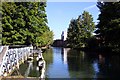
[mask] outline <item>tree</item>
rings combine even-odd
[[[84,11],[82,15],[81,15],[76,19],[72,19],[69,25],[69,26],[67,34],[67,38],[68,46],[75,48],[84,47],[85,47],[85,44],[87,47],[86,40],[92,36],[92,32],[93,32],[95,26],[93,20],[92,15],[89,14],[89,12]]]
[[[0,1],[0,46],[2,43],[2,25],[1,27],[2,23],[1,20],[2,22],[2,5]]]
[[[76,41],[77,37],[76,39],[76,32],[75,34],[76,28],[74,27],[77,27],[76,24],[77,21],[74,19],[73,18],[70,22],[67,34],[67,41],[68,45],[66,46],[72,47],[76,46],[73,44],[76,44],[77,39]]]
[[[120,34],[119,36],[120,32],[120,2],[98,2],[98,3],[97,5],[100,10],[101,13],[99,15],[99,19],[98,17],[99,22],[97,26],[98,30],[95,32],[99,35],[98,36],[102,41],[102,46],[108,47],[112,47],[117,49],[118,48],[120,47]]]
[[[2,7],[2,15],[3,15],[2,19],[3,35],[3,44],[7,44],[8,46],[8,44],[12,45],[15,44],[13,45],[20,44],[24,44],[28,45],[32,44],[36,46],[41,46],[46,45],[51,43],[46,40],[50,40],[52,43],[53,38],[53,34],[50,30],[47,24],[47,16],[45,12],[46,2],[3,2]],[[46,32],[50,34],[48,35],[49,34],[45,35],[48,36],[50,35],[49,39],[43,38],[43,36]]]

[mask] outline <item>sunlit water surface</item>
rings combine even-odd
[[[43,54],[44,57],[46,62],[46,77],[49,78],[111,78],[109,79],[114,78],[119,78],[120,74],[120,56],[116,55],[104,56],[106,55],[101,55],[101,53],[100,52],[98,56],[97,54],[99,53],[93,53],[92,51],[92,53],[80,51],[74,50],[72,50],[68,48],[52,47],[53,48],[49,49],[45,52]]]
[[[80,51],[74,50],[72,50],[68,48],[53,47],[47,50],[43,53],[43,56],[46,62],[46,74],[45,74],[47,79],[60,78],[90,78],[94,78],[94,80],[97,78],[108,78],[112,80],[115,78],[120,78],[120,56],[118,55],[101,55],[101,53],[100,52],[98,56],[98,53],[91,52],[85,52],[78,50]],[[39,72],[41,72],[36,61],[36,57],[35,56],[33,61],[26,61],[25,63],[21,64],[19,70],[17,70],[12,74],[13,76],[17,75],[21,75],[25,77],[40,77],[41,73]],[[109,54],[108,52],[107,54]]]

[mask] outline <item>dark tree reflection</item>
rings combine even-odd
[[[72,77],[79,78],[115,78],[120,76],[120,56],[118,55],[102,55],[105,53],[100,54],[96,53],[84,52],[75,50],[71,50],[67,53],[68,67],[68,68],[70,76],[70,77],[74,78]]]

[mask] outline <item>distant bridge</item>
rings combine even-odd
[[[41,58],[42,61],[39,62],[39,65],[43,67],[42,68],[41,72],[42,70],[40,78],[44,78],[45,76],[45,62],[41,52],[41,49],[33,50],[33,46],[20,48],[9,49],[8,46],[1,46],[0,49],[0,76],[3,77],[1,76],[5,77],[3,76],[8,76],[13,72],[15,68],[18,68],[19,70],[19,65],[29,58],[29,56],[33,55],[33,53],[39,53],[38,59],[39,58]]]

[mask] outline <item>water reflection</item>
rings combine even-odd
[[[28,77],[29,73],[30,73],[30,69],[34,70],[33,69],[33,62],[32,61],[28,61],[29,65],[26,71],[25,70],[25,75],[23,76]]]
[[[61,48],[61,58],[64,63],[64,48]]]
[[[70,49],[71,48],[61,48],[62,62],[63,60],[64,64],[67,64],[67,54]]]
[[[28,61],[26,61],[20,65],[19,69],[17,69],[11,74],[11,76],[21,76],[25,78],[27,78],[27,77],[33,77],[36,78],[37,80],[39,80],[39,78],[41,74],[41,70],[40,67],[38,67],[38,63],[37,64],[36,55],[33,60],[28,60]],[[38,68],[38,69],[37,69]]]
[[[51,65],[53,62],[53,49],[52,48],[47,50],[43,53],[43,57],[45,58],[47,66]]]
[[[98,76],[101,75],[103,76],[101,77],[114,78],[119,78],[120,74],[120,56],[118,55],[103,55],[99,54],[98,57],[99,55],[99,63],[98,61],[99,66],[97,67],[99,67],[99,71]]]
[[[48,78],[114,78],[118,77],[119,79],[120,73],[120,56],[118,55],[102,55],[105,53],[98,53],[94,52],[94,53],[80,51],[68,49],[69,48],[63,48],[53,47],[53,48],[44,53],[44,57],[46,61],[47,67],[47,69],[46,74]],[[107,54],[109,54],[108,52]]]
[[[70,75],[71,78],[89,78],[93,77],[94,73],[94,69],[91,63],[93,62],[85,53],[81,51],[71,50],[68,52],[68,58],[67,56],[68,62],[68,68]]]

